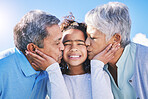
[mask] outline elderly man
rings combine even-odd
[[[130,18],[128,8],[127,6],[121,3],[117,2],[109,2],[109,3],[95,8],[88,12],[85,17],[85,21],[87,25],[87,31],[88,37],[86,41],[87,48],[88,52],[88,56],[91,61],[91,65],[97,65],[97,62],[92,61],[97,58],[96,54],[97,55],[109,44],[114,44],[115,42],[119,42],[121,46],[119,50],[115,53],[114,58],[106,64],[105,63],[104,69],[108,74],[110,76],[111,84],[112,91],[115,99],[147,99],[148,97],[148,47],[147,47],[131,42],[130,39],[131,22]],[[97,81],[92,79],[92,83],[95,85],[91,87],[94,89],[96,83],[97,85]],[[94,96],[97,96],[97,93],[92,90],[92,93],[95,94]],[[102,89],[98,89],[96,90],[100,90]]]
[[[65,93],[64,87],[63,89],[65,83],[62,77],[63,77],[60,70],[58,62],[59,63],[60,62],[62,55],[62,51],[64,47],[61,40],[62,36],[58,23],[60,22],[59,19],[52,15],[51,15],[39,10],[35,10],[28,13],[27,13],[15,27],[14,30],[14,42],[16,47],[5,51],[0,53],[0,98],[5,99],[45,99],[48,90],[49,95],[54,99],[59,99],[57,95],[57,97],[55,97],[57,93],[58,94],[62,94],[63,97],[59,97],[62,98],[67,98],[65,97],[64,97],[63,93]],[[36,53],[37,49],[43,52],[47,55],[50,56],[50,65],[46,70],[51,73],[49,74],[50,82],[48,79],[48,76],[46,71],[42,71],[39,67],[35,66],[31,57],[27,56],[26,51],[27,53],[29,52]],[[51,86],[47,88],[47,82],[49,81],[48,86]]]

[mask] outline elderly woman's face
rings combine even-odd
[[[86,43],[87,48],[88,52],[88,57],[90,60],[94,58],[93,57],[102,51],[107,45],[111,43],[109,40],[107,43],[106,39],[106,35],[101,32],[92,26],[91,25],[87,25],[87,34],[88,36],[85,43]]]

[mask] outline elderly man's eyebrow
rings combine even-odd
[[[63,37],[59,38],[56,40],[54,41],[56,42],[61,40],[62,38]]]
[[[83,40],[67,40],[62,43],[71,42],[75,42],[73,41],[80,42],[86,42]]]

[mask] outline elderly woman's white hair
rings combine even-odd
[[[121,46],[124,47],[128,44],[129,44],[130,40],[131,21],[130,18],[128,8],[125,4],[117,2],[108,2],[110,3],[100,6],[99,6],[93,9],[87,13],[85,17],[85,21],[87,25],[91,25],[96,28],[103,33],[106,34],[106,40],[108,41],[114,34],[119,33],[121,36]]]

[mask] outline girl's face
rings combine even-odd
[[[86,60],[87,56],[87,50],[85,44],[85,38],[83,32],[77,29],[70,29],[62,33],[65,35],[63,38],[64,49],[63,54],[64,61],[69,65],[67,66],[82,66],[83,62]]]

